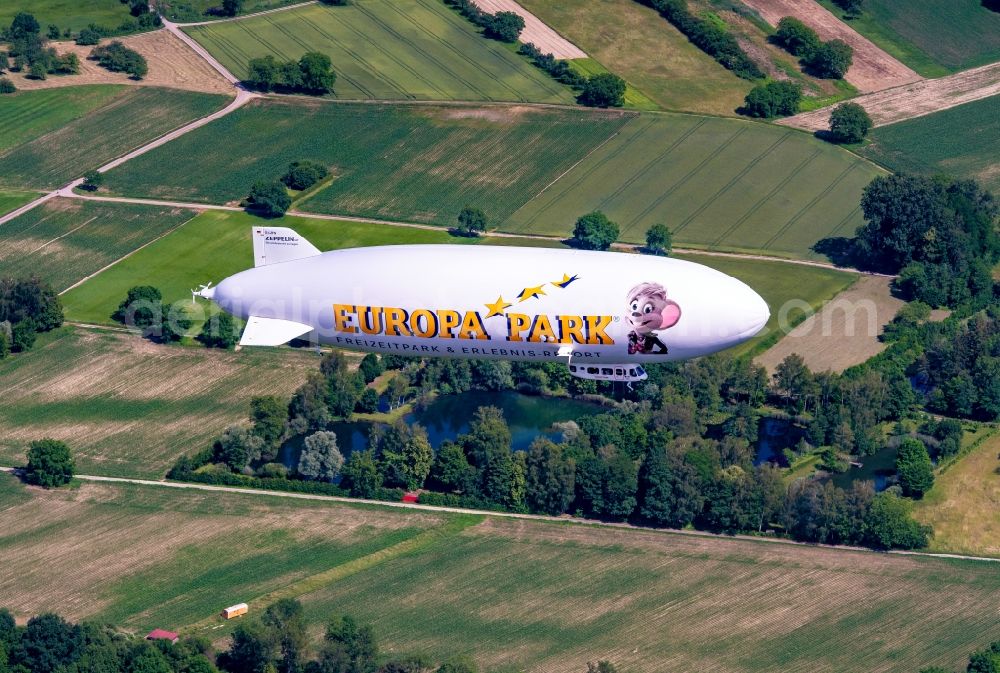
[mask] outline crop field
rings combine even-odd
[[[219,6],[219,2],[215,0],[160,0],[157,4],[158,10],[170,20],[178,22],[197,22],[223,18],[206,15],[206,11]],[[243,0],[239,13],[242,15],[254,13],[297,3],[302,0]]]
[[[125,86],[82,86],[37,92],[22,92],[5,96],[4,105],[0,107],[0,157],[11,148],[57,130],[94,111],[107,106],[126,94],[128,90]]]
[[[237,353],[197,347],[161,346],[130,333],[64,327],[40,341],[30,352],[0,361],[0,378],[4,385],[4,402],[0,409],[0,464],[21,464],[28,441],[48,436],[67,441],[72,446],[80,472],[156,478],[162,477],[179,455],[204,448],[229,425],[247,418],[251,396],[271,394],[287,397],[305,380],[307,373],[319,365],[315,353],[268,349],[250,349]]]
[[[38,275],[52,284],[55,291],[60,292],[181,224],[195,215],[191,211],[155,206],[145,206],[55,198],[0,227],[0,276],[25,276]]]
[[[18,94],[13,100],[19,103],[8,113],[5,106],[0,109],[0,128],[17,128],[17,117],[33,115],[32,109],[42,108],[42,122],[29,122],[30,133],[8,131],[0,132],[0,162],[0,185],[12,187],[53,188],[58,187],[94,168],[194,119],[204,116],[222,107],[228,99],[224,96],[149,87],[116,87],[102,105],[93,106],[81,116],[79,112],[82,106],[77,106],[66,112],[50,111],[51,106],[60,106],[64,95],[75,101],[72,89],[50,90]],[[4,138],[13,132],[14,143]]]
[[[518,107],[343,104],[295,100],[254,101],[237,111],[108,172],[106,184],[112,192],[134,196],[156,196],[212,203],[239,202],[256,180],[280,178],[290,161],[310,159],[327,165],[337,179],[295,207],[308,211],[454,225],[461,208],[470,203],[482,208],[493,223],[503,219],[629,121],[635,113]]]
[[[145,632],[156,626],[179,627],[216,614],[225,606],[280,588],[285,588],[326,569],[391,548],[441,524],[444,518],[428,513],[388,513],[372,507],[344,507],[290,500],[186,491],[162,488],[86,483],[75,490],[48,492],[20,487],[12,476],[0,473],[0,561],[5,569],[0,579],[4,605],[23,617],[59,606],[59,613],[71,618],[92,617],[111,621],[125,628]]]
[[[752,122],[672,114],[645,114],[631,121],[621,132],[591,154],[501,224],[503,231],[570,236],[576,217],[593,210],[602,210],[621,227],[620,241],[643,243],[646,231],[653,223],[666,223],[674,233],[674,245],[722,250],[761,251],[777,256],[818,257],[810,248],[824,237],[851,235],[863,221],[859,205],[862,190],[879,172],[878,168],[839,148],[798,132]]]
[[[55,24],[62,30],[78,31],[93,23],[115,29],[125,20],[131,18],[128,5],[116,0],[89,0],[82,2],[71,0],[5,0],[0,6],[0,27],[7,28],[16,14],[21,11],[30,12],[36,17],[44,32],[49,25]]]
[[[341,99],[454,100],[573,103],[572,89],[556,82],[503,44],[482,38],[472,24],[437,0],[355,0],[349,6],[337,7],[314,5],[243,20],[211,24],[185,29],[237,77],[246,76],[249,59],[270,54],[281,60],[296,60],[309,50],[329,54],[338,76],[333,95]]]
[[[870,136],[871,143],[860,149],[865,155],[892,170],[919,173],[930,175],[943,173],[959,178],[974,178],[987,188],[995,191],[1000,189],[1000,95],[914,119],[874,129]]]
[[[33,192],[14,190],[6,190],[0,189],[0,216],[12,211],[40,196],[38,192]]]
[[[608,658],[623,670],[700,670],[785,673],[914,671],[929,665],[963,666],[968,652],[995,636],[1000,577],[990,564],[856,552],[731,539],[462,516],[236,494],[84,482],[78,489],[47,492],[19,487],[8,475],[0,477],[0,562],[13,571],[0,578],[0,591],[19,616],[58,604],[67,616],[109,619],[140,632],[158,625],[222,639],[227,631],[215,612],[241,599],[255,612],[277,597],[299,597],[317,639],[330,616],[347,613],[373,626],[384,651],[442,656],[469,654],[488,670],[575,673],[589,660]]]
[[[951,0],[943,3],[938,0],[870,0],[865,3],[862,16],[849,22],[852,27],[925,77],[937,77],[950,72],[1000,60],[1000,13],[988,10],[982,0]],[[843,13],[829,0],[819,1],[839,17]]]
[[[993,434],[974,446],[969,453],[937,474],[934,486],[916,506],[914,514],[921,521],[933,526],[935,534],[930,543],[930,548],[935,551],[1000,557],[1000,480],[1000,435]]]
[[[738,78],[688,41],[686,37],[651,9],[631,0],[522,0],[520,4],[572,41],[607,68],[625,78],[632,85],[664,109],[732,115],[752,85]]]

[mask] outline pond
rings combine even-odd
[[[834,485],[846,489],[850,488],[853,482],[863,480],[873,481],[876,491],[881,491],[888,487],[895,474],[895,463],[898,449],[894,446],[887,446],[874,454],[856,459],[862,463],[861,467],[853,466],[845,472],[832,475],[830,479]]]
[[[477,408],[492,405],[502,410],[511,432],[513,450],[526,450],[537,436],[547,434],[553,424],[605,412],[610,410],[593,403],[573,399],[532,396],[510,391],[493,392],[471,391],[460,394],[439,396],[423,410],[412,412],[402,418],[407,424],[418,423],[426,429],[431,445],[436,449],[445,441],[454,439],[467,431]],[[355,450],[367,449],[368,436],[373,424],[367,421],[335,422],[330,428],[337,436],[338,446],[345,457]],[[290,468],[296,468],[302,448],[303,437],[294,437],[284,444],[279,452],[278,461]]]
[[[766,462],[771,462],[782,467],[788,467],[788,462],[784,453],[784,449],[795,449],[804,432],[800,427],[796,426],[790,421],[784,419],[768,417],[763,417],[759,420],[758,429],[758,441],[753,465],[760,465]]]

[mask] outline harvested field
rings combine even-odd
[[[159,488],[86,483],[76,490],[48,491],[21,488],[10,475],[0,473],[0,563],[6,570],[0,577],[0,591],[5,605],[21,618],[54,608],[67,618],[100,618],[139,632],[167,624],[176,627],[215,615],[221,608],[238,600],[245,600],[391,546],[441,524],[444,518],[430,513],[390,513],[374,508],[338,506],[243,496],[193,492]]]
[[[320,51],[330,56],[338,77],[332,96],[343,99],[448,100],[573,103],[572,89],[561,84],[500,43],[483,38],[472,24],[438,0],[354,0],[347,6],[312,5],[235,21],[215,22],[184,29],[237,77],[246,77],[249,59],[270,54],[279,60],[298,59],[307,51]]]
[[[919,80],[919,75],[851,28],[826,9],[812,0],[743,0],[743,2],[754,9],[772,26],[776,26],[779,20],[786,16],[793,16],[813,28],[823,40],[839,39],[849,44],[854,50],[853,63],[845,78],[849,82],[863,92],[879,91]]]
[[[0,276],[22,276],[39,275],[60,292],[190,219],[196,213],[172,208],[119,204],[56,198],[0,226]]]
[[[892,296],[890,292],[891,278],[862,275],[853,285],[825,304],[819,312],[811,316],[793,329],[774,346],[756,359],[756,363],[773,372],[778,364],[787,356],[796,353],[803,357],[807,366],[814,372],[832,371],[839,372],[865,361],[881,352],[886,346],[877,340],[885,325],[892,320],[905,302]]]
[[[1000,456],[1000,435],[994,433],[966,455],[937,474],[934,486],[916,506],[914,513],[917,519],[933,526],[935,533],[929,545],[933,551],[1000,557]]]
[[[622,77],[662,108],[725,115],[732,115],[752,85],[736,77],[687,40],[685,36],[658,15],[656,11],[631,0],[520,0],[523,6],[576,44],[604,66]]]
[[[601,210],[620,226],[622,242],[642,243],[649,226],[664,221],[674,233],[674,245],[739,252],[760,251],[779,256],[821,258],[810,248],[824,237],[851,234],[862,221],[859,203],[863,188],[880,172],[877,167],[840,148],[808,136],[770,125],[739,120],[652,113],[641,115],[504,221],[499,228],[509,232],[570,236],[576,218],[593,210]]]
[[[532,43],[544,53],[551,53],[556,59],[569,59],[586,58],[587,54],[569,41],[513,0],[475,0],[475,4],[488,13],[496,13],[502,11],[514,12],[524,18],[525,26],[519,38],[522,43]]]
[[[320,101],[287,98],[255,100],[240,109],[105,174],[107,187],[112,193],[214,203],[239,202],[256,179],[281,177],[291,161],[308,159],[324,163],[337,178],[295,205],[301,210],[337,215],[361,216],[454,226],[460,210],[469,203],[483,209],[491,223],[502,220],[632,119],[635,113],[517,106],[447,106],[350,103],[336,104]]]
[[[205,448],[226,426],[246,419],[251,396],[272,394],[287,398],[319,363],[315,354],[282,349],[252,349],[238,353],[197,347],[161,346],[129,333],[66,327],[46,336],[32,351],[0,361],[0,378],[4,385],[4,402],[0,409],[0,464],[21,464],[28,441],[48,436],[67,441],[72,446],[80,472],[161,478],[178,456]]]
[[[71,51],[79,57],[81,69],[80,74],[69,76],[51,76],[44,80],[27,79],[26,73],[10,73],[6,75],[13,80],[18,89],[26,91],[59,87],[98,84],[116,84],[163,87],[222,94],[232,94],[232,86],[201,58],[174,35],[165,29],[117,39],[146,58],[150,72],[141,80],[134,80],[124,73],[115,73],[101,67],[87,58],[94,47],[77,45],[71,42],[54,42],[50,43],[61,55]]]
[[[76,87],[19,93],[5,99],[0,111],[0,152],[0,185],[13,187],[44,188],[60,187],[74,178],[193,120],[204,116],[224,106],[228,98],[218,95],[151,87],[94,87],[82,87],[86,100],[80,102]],[[65,100],[72,104],[66,111],[49,108],[60,104]],[[29,122],[22,126],[18,120],[28,116]],[[31,119],[40,107],[39,120]]]
[[[930,175],[945,174],[958,178],[973,178],[995,193],[1000,187],[1000,93],[994,97],[911,120],[876,129],[870,136],[870,142],[860,149],[861,153],[893,170]]]
[[[990,97],[1000,95],[1000,63],[983,66],[938,79],[923,80],[896,88],[860,96],[850,101],[862,105],[870,115],[876,128],[927,115]],[[775,123],[812,131],[829,129],[829,118],[832,108],[825,108],[778,120]]]

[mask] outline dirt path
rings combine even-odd
[[[551,53],[556,59],[575,59],[588,57],[584,52],[513,0],[473,0],[484,11],[491,13],[502,11],[514,12],[522,17],[526,23],[520,37],[521,42],[532,43],[544,53]]]
[[[925,115],[1000,94],[1000,63],[994,63],[954,74],[943,78],[922,80],[910,84],[857,97],[851,101],[862,105],[868,112],[876,126],[882,126]],[[775,123],[812,131],[828,129],[831,108],[824,108],[782,119]]]
[[[178,25],[164,18],[162,20],[165,29],[169,31],[183,42],[226,80],[235,86],[239,85],[240,80],[227,69],[205,49],[198,43],[184,32]]]
[[[59,54],[75,53],[80,61],[80,74],[67,76],[51,76],[44,80],[27,79],[24,73],[8,73],[19,90],[30,90],[91,84],[122,84],[138,86],[156,86],[211,93],[232,93],[232,84],[221,77],[219,73],[168,30],[163,29],[117,39],[146,58],[150,72],[141,80],[133,80],[124,73],[115,73],[101,67],[87,58],[94,47],[77,45],[71,42],[50,42]],[[112,40],[102,40],[102,44],[107,44]]]
[[[791,15],[812,27],[823,40],[840,39],[848,43],[854,50],[853,64],[844,78],[862,92],[871,92],[899,86],[920,80],[919,75],[848,26],[830,12],[812,0],[742,0],[745,4],[753,8],[771,25],[775,27],[780,19]]]
[[[646,528],[625,523],[615,523],[561,516],[554,516],[480,510],[456,507],[436,506],[414,503],[366,500],[347,497],[264,490],[249,488],[221,486],[184,482],[163,481],[77,474],[74,478],[86,481],[132,484],[225,493],[234,493],[273,497],[363,505],[434,512],[477,515],[489,518],[512,519],[557,522],[583,526],[656,531],[668,535],[681,535],[723,540],[741,540],[773,544],[826,548],[831,550],[880,554],[884,553],[1000,563],[1000,558],[969,556],[954,554],[918,552],[878,552],[862,547],[838,546],[806,543],[783,539],[744,535],[719,535],[702,531]],[[14,468],[0,466],[0,472],[14,472]]]

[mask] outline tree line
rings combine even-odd
[[[853,60],[853,48],[842,40],[836,39],[825,42],[821,40],[816,32],[800,20],[793,17],[784,17],[778,21],[776,33],[772,36],[772,40],[791,54],[800,58],[800,62],[811,74],[824,79],[842,79],[852,64]]]
[[[244,82],[246,86],[264,92],[302,93],[312,95],[323,95],[332,91],[336,80],[336,74],[333,70],[329,56],[320,52],[307,52],[299,59],[279,62],[271,55],[250,59],[248,66],[248,75]]]

